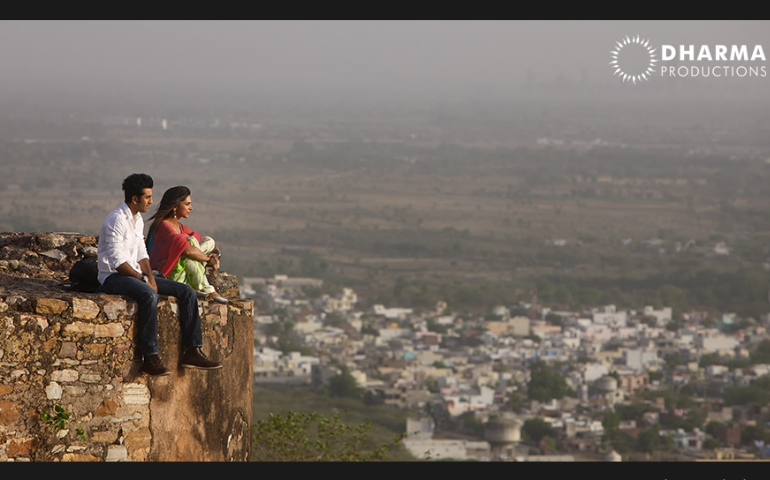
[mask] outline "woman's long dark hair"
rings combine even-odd
[[[160,203],[155,213],[150,218],[152,221],[147,237],[148,241],[157,229],[162,220],[172,217],[174,214],[174,209],[184,200],[192,194],[189,188],[185,186],[177,186],[168,189],[164,193]]]

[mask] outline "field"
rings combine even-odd
[[[584,282],[662,279],[707,269],[726,274],[762,266],[768,258],[766,243],[770,227],[770,149],[765,110],[759,105],[654,105],[623,105],[624,116],[610,106],[580,105],[424,103],[387,105],[363,103],[357,106],[312,104],[181,112],[166,131],[146,121],[140,126],[108,124],[94,113],[64,118],[47,113],[3,114],[1,125],[0,231],[60,230],[96,234],[105,214],[122,201],[121,180],[134,171],[149,172],[155,179],[155,202],[171,186],[183,184],[192,188],[194,212],[186,224],[195,230],[215,237],[223,250],[223,269],[238,276],[262,276],[280,273],[323,277],[330,291],[343,285],[354,286],[366,302],[410,301],[392,291],[399,281],[427,289],[418,306],[426,306],[450,292],[447,281],[480,287],[504,285],[506,292],[481,303],[517,300],[541,279]],[[721,241],[730,251],[730,255],[709,254]]]
[[[278,415],[282,412],[276,409],[276,405],[280,405],[287,412],[320,413],[327,418],[340,411],[342,424],[352,428],[369,422],[371,426],[367,437],[371,446],[389,445],[393,443],[394,437],[405,432],[407,412],[388,406],[365,406],[360,400],[328,397],[318,394],[306,388],[260,385],[254,388],[253,399],[253,424],[266,419],[270,414]],[[388,450],[388,461],[412,461],[417,460],[403,448],[393,447]]]

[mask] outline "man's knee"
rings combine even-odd
[[[157,307],[159,299],[158,293],[152,288],[148,288],[142,291],[139,297],[138,301],[144,304],[153,306]]]
[[[196,297],[196,290],[189,285],[185,283],[181,283],[180,291],[179,294],[179,298],[185,300]]]

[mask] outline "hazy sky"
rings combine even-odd
[[[770,22],[766,21],[0,21],[0,54],[3,63],[0,96],[13,95],[14,89],[41,90],[51,88],[139,94],[146,88],[167,90],[248,88],[305,91],[312,89],[357,89],[388,92],[460,92],[470,90],[503,91],[520,87],[527,78],[550,82],[558,75],[577,81],[613,82],[610,52],[622,37],[639,35],[654,44],[761,44],[770,55]],[[742,79],[745,85],[751,84],[758,95],[768,96],[770,76],[760,79]],[[740,86],[740,79],[709,79],[715,95],[724,88]]]

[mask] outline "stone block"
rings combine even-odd
[[[66,325],[63,332],[75,335],[83,334],[88,335],[93,335],[95,327],[93,324],[81,322],[74,322]]]
[[[107,454],[105,461],[108,462],[119,462],[128,460],[128,451],[126,447],[122,445],[110,445],[108,449]]]
[[[110,416],[115,414],[119,405],[114,400],[110,399],[104,399],[97,409],[94,414],[96,416]]]
[[[20,321],[22,325],[26,325],[28,322],[32,322],[36,324],[44,331],[48,326],[48,321],[46,317],[41,315],[20,315]]]
[[[102,309],[109,320],[115,320],[119,317],[120,313],[127,313],[127,301],[121,298],[117,300],[107,302],[103,305]]]
[[[31,454],[34,441],[34,439],[28,438],[26,439],[12,439],[9,443],[6,450],[6,454],[10,457],[21,456],[27,456]]]
[[[36,313],[43,314],[43,315],[48,314],[59,315],[65,311],[66,311],[69,306],[67,302],[59,299],[49,298],[40,298],[36,300]]]
[[[42,344],[43,348],[44,351],[49,352],[53,351],[57,345],[58,341],[56,338],[52,338],[48,340],[47,340]]]
[[[79,377],[79,373],[75,370],[69,369],[62,370],[56,370],[52,372],[51,377],[53,381],[58,382],[72,382],[77,381]]]
[[[125,405],[144,405],[149,404],[150,398],[150,392],[147,386],[145,385],[134,383],[130,383],[123,386],[123,397]]]
[[[76,358],[78,350],[77,344],[75,342],[63,341],[61,347],[59,354],[60,357],[71,358]]]
[[[118,432],[111,430],[105,431],[99,431],[91,432],[89,437],[92,442],[97,443],[112,444],[117,442],[118,438]]]
[[[99,324],[95,326],[94,331],[94,335],[97,337],[118,337],[122,336],[125,332],[123,326],[119,323],[109,323],[107,324]]]
[[[75,397],[82,397],[87,394],[87,390],[84,386],[78,385],[63,385],[61,389],[70,396]]]
[[[90,454],[76,453],[65,453],[62,458],[61,462],[100,462],[101,460],[95,456]]]
[[[92,384],[101,382],[102,378],[100,374],[96,372],[88,370],[85,370],[80,372],[79,376],[79,380],[84,383],[88,383]]]
[[[56,260],[60,262],[67,258],[67,253],[59,249],[53,249],[40,253],[44,256]]]
[[[220,304],[209,305],[208,312],[206,316],[209,321],[213,323],[218,322],[220,326],[224,326],[227,324],[228,310],[228,306]]]
[[[54,249],[63,246],[67,242],[67,238],[63,235],[55,233],[39,233],[36,238],[38,243],[43,250]]]
[[[5,400],[0,400],[0,425],[9,425],[15,422],[19,417],[20,413],[17,405],[13,402]]]
[[[14,330],[15,329],[13,317],[3,317],[1,322],[0,320],[0,325],[4,324],[5,326],[5,330],[6,335],[10,335]]]
[[[84,357],[91,358],[99,358],[103,356],[106,352],[107,345],[103,344],[86,344],[83,349],[84,353]]]
[[[97,317],[100,311],[99,306],[91,300],[79,298],[73,298],[72,300],[73,316],[77,318],[86,319],[93,319]]]
[[[149,448],[152,436],[149,428],[144,427],[128,433],[125,436],[124,444],[131,450],[139,450]]]

